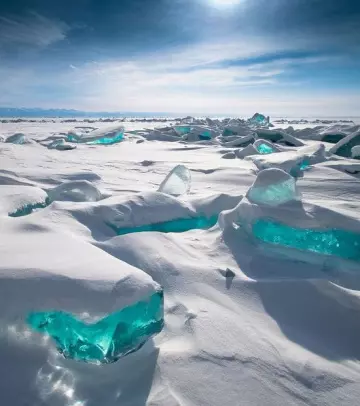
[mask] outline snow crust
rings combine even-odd
[[[20,145],[5,141],[0,144],[0,363],[0,399],[4,405],[98,406],[103,405],[149,406],[320,405],[356,406],[360,395],[360,266],[359,261],[262,242],[254,236],[252,226],[258,219],[268,219],[295,228],[325,230],[338,229],[360,234],[360,165],[358,160],[336,154],[338,148],[356,137],[343,138],[338,146],[322,139],[323,135],[339,132],[350,135],[357,131],[351,123],[314,123],[314,128],[300,129],[294,122],[287,128],[247,125],[247,119],[200,119],[189,117],[169,123],[129,122],[112,123],[126,128],[122,142],[107,146],[72,143],[77,149],[65,151],[48,146],[57,139],[67,140],[68,131],[78,132],[89,140],[107,132],[108,122],[91,122],[91,128],[73,128],[75,122],[4,122],[1,128],[3,139],[21,133],[32,143]],[[148,297],[161,287],[165,293],[165,325],[163,331],[139,350],[111,365],[88,365],[62,358],[49,339],[29,330],[24,322],[30,312],[61,310],[91,322]],[[197,216],[218,216],[218,224],[206,230],[197,229],[175,233],[151,231],[118,235],[114,228],[141,226]],[[191,189],[187,170],[184,182],[176,183],[175,192],[158,188],[167,176],[180,164],[191,173]],[[291,186],[281,199],[269,204],[268,189],[286,182]],[[49,204],[21,217],[9,217],[10,213],[26,205],[42,202]],[[279,151],[261,156],[255,146],[261,141]],[[177,134],[174,126],[189,126],[193,128],[186,136]],[[200,129],[209,132],[202,140]],[[224,135],[225,128],[234,133]]]

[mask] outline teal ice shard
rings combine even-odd
[[[262,241],[267,243],[289,247],[304,251],[308,251],[328,255],[333,255],[352,260],[360,260],[360,235],[354,232],[338,229],[314,229],[293,227],[271,219],[265,218],[261,218],[256,220],[252,226],[252,231],[254,236]]]
[[[30,203],[23,206],[19,208],[15,211],[9,213],[10,218],[11,217],[20,217],[28,215],[32,213],[36,210],[41,209],[47,207],[50,203],[50,199],[46,197],[45,201],[40,202],[36,203]]]
[[[16,133],[6,138],[6,143],[18,144],[22,145],[25,144],[30,143],[26,136],[24,134],[20,133]]]
[[[171,170],[164,180],[160,185],[158,191],[167,194],[174,196],[178,196],[186,194],[190,191],[191,183],[191,173],[189,169],[183,165],[178,165]]]
[[[7,215],[11,217],[19,217],[28,215],[39,209],[44,208],[50,204],[50,201],[46,192],[40,188],[34,186],[16,185],[1,185],[0,204],[0,215]]]
[[[83,143],[89,145],[98,145],[96,144],[105,145],[109,145],[117,143],[124,139],[124,132],[125,130],[123,126],[116,126],[118,127],[113,127],[95,130],[88,133],[80,134],[73,132],[69,132],[67,138],[69,142],[79,143]]]
[[[270,168],[260,171],[254,183],[247,192],[247,199],[251,202],[260,205],[273,206],[277,206],[294,200],[298,200],[299,194],[295,179],[288,173],[281,169],[275,168]]]
[[[191,126],[185,125],[177,125],[173,127],[176,133],[181,136],[187,134],[191,132]]]
[[[262,114],[258,113],[255,113],[248,121],[249,124],[255,126],[268,127],[270,123],[270,118],[268,115],[267,117]]]
[[[260,154],[270,154],[274,152],[273,148],[269,146],[266,144],[262,143],[257,146],[257,150],[258,150]]]
[[[138,226],[130,227],[117,227],[113,225],[107,224],[119,235],[124,235],[133,233],[146,232],[176,233],[181,233],[189,231],[195,229],[202,229],[204,230],[212,228],[216,224],[218,219],[218,214],[209,217],[203,216],[198,216],[187,218],[180,218],[166,221],[158,223],[148,224]]]
[[[260,154],[265,154],[263,155],[270,154],[275,152],[279,152],[279,148],[278,148],[273,144],[270,142],[266,140],[261,139],[257,139],[253,144],[254,146]]]
[[[193,126],[185,125],[176,125],[178,126],[174,126],[174,130],[176,131],[177,135],[181,136],[185,140],[191,141],[204,140],[210,140],[212,137],[213,130],[209,127],[202,125],[191,125]]]
[[[140,301],[113,313],[92,324],[87,323],[66,312],[54,310],[43,312],[33,312],[28,315],[27,320],[28,325],[35,331],[48,335],[53,339],[58,350],[64,357],[83,362],[99,364],[106,364],[115,362],[120,358],[139,349],[152,337],[160,332],[164,326],[163,290],[158,290],[145,300]]]

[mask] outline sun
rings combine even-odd
[[[243,0],[209,0],[211,4],[215,6],[216,7],[229,7],[238,5]]]

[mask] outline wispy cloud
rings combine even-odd
[[[24,16],[15,16],[11,15],[5,16],[0,16],[0,45],[19,44],[28,45],[38,47],[45,47],[51,44],[65,39],[66,35],[70,28],[67,24],[61,21],[50,19],[36,12],[30,11]]]
[[[70,83],[76,93],[83,95],[83,102],[91,109],[97,108],[116,110],[129,110],[134,109],[184,111],[189,108],[206,111],[211,105],[215,112],[216,102],[222,111],[232,111],[231,106],[236,106],[247,100],[250,93],[261,90],[268,93],[275,89],[287,86],[294,87],[296,83],[283,80],[284,76],[291,74],[294,65],[317,63],[328,60],[330,56],[315,57],[308,53],[288,49],[286,54],[286,45],[281,45],[282,57],[277,57],[275,45],[260,43],[256,40],[247,42],[247,46],[239,47],[238,43],[233,41],[211,44],[199,44],[191,48],[178,49],[173,52],[134,59],[130,61],[116,60],[89,63],[69,69],[69,75],[65,82]],[[269,51],[273,56],[269,58]]]

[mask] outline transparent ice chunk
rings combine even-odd
[[[262,143],[264,144],[260,144],[257,146],[257,150],[258,150],[260,154],[270,154],[274,152],[273,148],[272,148],[266,144]]]
[[[295,179],[289,173],[277,168],[271,168],[260,171],[256,180],[247,193],[247,197],[250,202],[261,205],[276,206],[291,201],[299,199],[299,192],[298,192]]]
[[[270,219],[260,218],[252,226],[252,231],[255,237],[267,243],[294,248],[305,251],[310,251],[327,255],[333,255],[352,260],[360,260],[360,234],[344,230],[336,229],[319,230],[313,229],[304,229],[292,227]]]
[[[91,202],[99,201],[103,198],[101,193],[94,185],[89,182],[85,180],[66,182],[48,191],[48,195],[51,201],[58,201]]]
[[[186,194],[190,191],[191,183],[191,173],[189,169],[183,165],[179,165],[174,168],[170,172],[166,177],[159,187],[158,191],[164,193],[175,196],[179,196],[185,194]]]
[[[12,135],[8,137],[7,136],[6,143],[19,144],[21,145],[27,143],[27,139],[24,134],[20,133],[17,133]]]
[[[274,145],[270,142],[266,140],[260,139],[259,139],[254,142],[254,146],[260,154],[270,154],[275,152],[279,152],[279,149]]]
[[[113,363],[122,357],[139,349],[153,336],[159,333],[162,329],[164,324],[163,313],[163,291],[156,291],[148,300],[140,301],[119,311],[113,313],[93,324],[86,323],[76,318],[72,314],[60,311],[34,312],[28,315],[27,322],[31,328],[38,332],[49,335],[55,342],[58,350],[64,357],[89,363]]]

